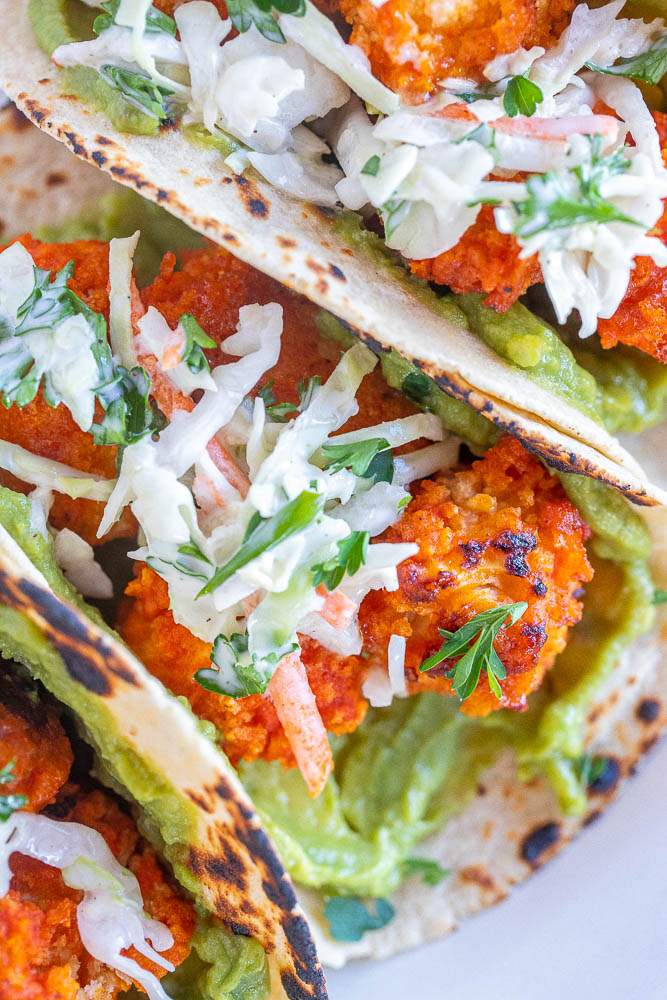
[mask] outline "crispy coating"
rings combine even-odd
[[[598,320],[598,330],[602,348],[610,348],[619,342],[635,347],[651,355],[661,362],[667,363],[667,270],[656,265],[650,257],[638,256],[624,297],[612,318]],[[663,159],[667,165],[667,115],[660,112],[653,112],[663,153]],[[651,234],[661,238],[663,243],[667,243],[667,206]]]
[[[438,284],[449,286],[454,293],[476,292],[487,296],[483,304],[504,313],[531,285],[543,281],[537,254],[524,259],[520,258],[521,249],[515,236],[497,231],[491,206],[483,206],[476,220],[454,247],[434,258],[410,262],[410,268],[415,275]]]
[[[114,446],[96,446],[91,435],[79,429],[66,406],[48,407],[40,391],[35,400],[22,409],[0,407],[0,438],[23,447],[41,456],[62,462],[80,470],[109,478],[115,477],[117,450]],[[60,270],[72,259],[75,263],[75,274],[68,286],[91,308],[108,318],[108,245],[98,241],[79,241],[63,244],[46,244],[25,235],[18,238],[30,253],[39,268]],[[104,504],[83,499],[73,500],[61,494],[56,494],[49,519],[57,530],[68,526],[92,544],[97,543],[96,534]],[[104,540],[114,537],[132,537],[136,532],[136,524],[127,512]],[[0,475],[0,484],[27,494],[33,488],[3,471]]]
[[[425,99],[448,77],[463,77],[481,82],[483,67],[496,56],[536,45],[549,46],[568,24],[574,0],[486,0],[470,3],[465,0],[443,3],[426,0],[390,0],[376,7],[371,0],[341,0],[340,5],[343,14],[352,27],[351,42],[360,46],[369,58],[374,75],[407,101],[419,102]],[[331,0],[319,5],[329,13]]]
[[[173,271],[175,261],[172,253],[165,256],[159,277],[141,293],[145,307],[152,305],[164,316],[171,327],[175,327],[183,313],[192,313],[204,329],[218,344],[237,330],[239,308],[246,304],[276,302],[283,307],[283,330],[281,355],[275,367],[265,374],[263,384],[275,379],[273,390],[278,401],[298,403],[297,384],[302,377],[320,376],[324,382],[340,359],[341,347],[336,342],[321,336],[317,329],[318,308],[217,246],[189,254],[182,271]],[[364,379],[358,392],[359,414],[348,421],[345,431],[415,412],[415,408],[403,394],[389,387],[377,369]],[[211,366],[234,360],[219,350],[206,350]]]
[[[174,937],[174,946],[164,955],[177,966],[187,957],[196,919],[193,904],[179,895],[152,848],[140,836],[134,822],[107,793],[97,788],[86,790],[67,779],[73,755],[53,701],[22,689],[8,673],[3,673],[0,712],[0,767],[14,760],[15,781],[1,787],[0,794],[18,793],[28,796],[27,810],[43,812],[53,818],[80,823],[101,833],[119,862],[134,872],[141,886],[146,912],[167,924]],[[81,989],[88,989],[87,996],[112,999],[129,988],[129,982],[90,956],[84,949],[77,926],[76,909],[82,894],[65,886],[60,871],[24,855],[14,854],[9,861],[13,875],[9,894],[0,899],[0,1000],[76,1000]],[[130,956],[160,977],[165,971],[131,949]]]
[[[152,569],[144,565],[139,568],[136,579],[127,586],[126,594],[134,600],[124,602],[119,625],[120,634],[152,672],[172,691],[187,698],[195,714],[214,723],[222,735],[224,748],[233,763],[260,757],[269,760],[281,760],[286,767],[297,766],[272,702],[261,694],[235,700],[206,691],[193,679],[196,671],[210,666],[211,645],[192,635],[187,628],[175,623],[170,609],[167,585]],[[340,658],[307,637],[301,635],[302,659],[326,729],[336,733],[352,732],[362,722],[368,705],[360,692],[365,669],[364,661],[356,657]]]
[[[422,482],[401,520],[384,534],[385,541],[419,543],[419,552],[399,567],[399,591],[372,591],[362,604],[360,619],[365,645],[373,657],[385,663],[390,636],[395,633],[407,637],[406,668],[412,692],[428,688],[450,693],[452,683],[444,675],[454,663],[448,659],[427,674],[418,674],[419,665],[442,645],[438,628],[455,631],[478,613],[501,604],[528,601],[527,613],[514,625],[500,631],[495,647],[507,670],[507,679],[501,682],[503,696],[500,701],[491,693],[484,673],[474,693],[461,706],[468,715],[484,715],[500,707],[523,709],[528,694],[536,688],[566,643],[568,629],[580,620],[583,608],[576,595],[582,583],[593,576],[584,545],[590,531],[556,479],[512,437],[505,436],[471,467]]]

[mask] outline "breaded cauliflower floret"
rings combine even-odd
[[[419,552],[400,565],[398,591],[373,591],[364,599],[359,616],[366,649],[377,662],[386,662],[389,639],[393,633],[407,637],[406,669],[412,693],[429,687],[449,694],[453,684],[444,676],[454,663],[448,659],[427,673],[419,674],[419,665],[442,645],[439,628],[455,631],[482,611],[504,604],[528,602],[528,609],[518,622],[499,633],[495,646],[508,674],[501,684],[503,696],[499,701],[491,691],[484,672],[474,693],[461,705],[464,713],[483,716],[498,708],[524,709],[527,695],[537,687],[567,641],[568,629],[580,620],[583,607],[577,598],[582,584],[593,576],[584,545],[590,531],[556,479],[514,438],[505,436],[470,468],[441,475],[435,481],[423,480],[401,519],[384,534],[384,541],[419,543]]]
[[[474,3],[458,0],[390,0],[378,6],[370,0],[341,0],[341,11],[352,27],[351,42],[361,47],[369,58],[374,75],[406,100],[417,103],[426,99],[448,77],[462,77],[481,82],[483,67],[498,55],[511,53],[521,47],[549,46],[568,24],[575,0],[557,0],[549,4],[544,0],[478,0]]]

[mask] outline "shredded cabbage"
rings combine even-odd
[[[108,500],[113,490],[115,481],[101,478],[80,471],[57,461],[39,456],[15,444],[0,440],[0,467],[11,473],[19,479],[32,485],[65,494],[73,499],[83,498],[100,501]]]
[[[77,907],[77,923],[83,945],[92,957],[120,973],[139,982],[151,1000],[169,1000],[157,977],[121,952],[133,947],[154,963],[171,972],[175,967],[158,953],[168,950],[173,944],[173,936],[164,924],[147,916],[144,911],[141,890],[135,876],[117,861],[100,833],[81,824],[57,821],[44,816],[16,811],[0,830],[0,897],[9,891],[11,875],[9,860],[13,853],[21,853],[61,870],[65,884],[83,892],[83,898]]]
[[[108,599],[113,597],[113,586],[111,580],[95,559],[93,547],[78,535],[67,528],[54,533],[54,548],[56,559],[66,578],[83,596],[100,599]]]
[[[113,354],[121,365],[129,371],[140,364],[135,349],[131,313],[131,286],[133,258],[140,235],[138,230],[131,237],[111,239],[109,246],[109,337]]]

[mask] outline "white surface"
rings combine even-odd
[[[331,1000],[490,1000],[633,1000],[664,1000],[667,993],[667,745],[664,739],[635,777],[626,784],[619,799],[556,859],[522,886],[517,887],[507,901],[470,920],[450,938],[380,963],[359,962],[327,975]]]

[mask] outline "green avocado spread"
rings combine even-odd
[[[100,760],[99,768],[116,788],[125,790],[138,810],[137,819],[143,831],[154,831],[154,837],[179,880],[198,897],[202,891],[186,865],[197,817],[191,803],[180,796],[170,783],[169,775],[154,772],[118,732],[113,718],[101,700],[70,677],[62,659],[35,625],[20,612],[0,603],[0,646],[3,657],[21,662],[61,701],[74,711],[87,739],[95,748]],[[265,1000],[269,992],[268,964],[261,945],[251,939],[234,935],[202,912],[188,962],[193,975],[187,989],[170,994],[177,1000]],[[25,497],[0,486],[0,522],[43,575],[54,592],[82,609],[99,624],[103,624],[96,610],[85,604],[63,576],[55,561],[52,542],[32,527],[30,501]]]

